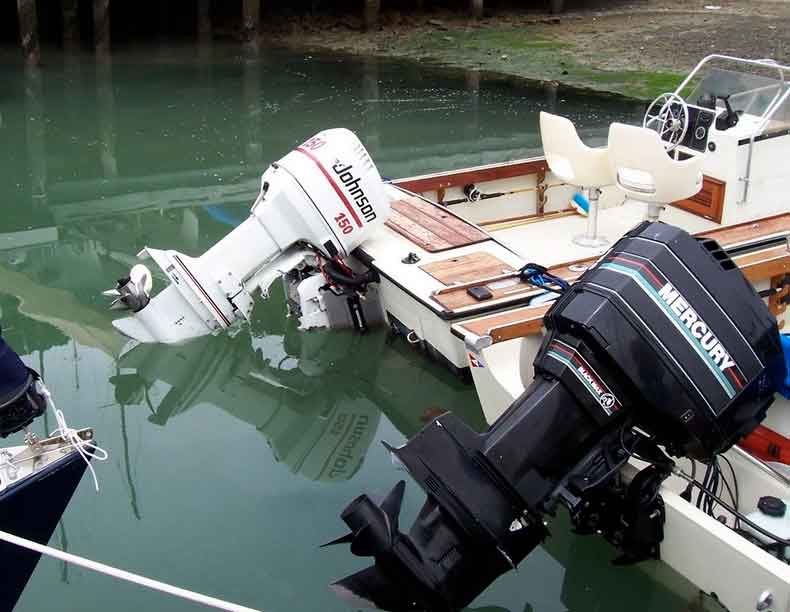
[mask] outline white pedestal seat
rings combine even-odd
[[[581,191],[587,189],[589,205],[587,230],[585,234],[574,237],[574,242],[582,246],[599,247],[609,242],[597,234],[598,201],[601,187],[613,184],[614,180],[607,148],[595,148],[585,145],[580,138],[572,122],[566,118],[544,112],[540,112],[541,136],[546,160],[553,174],[565,182],[576,187]]]
[[[667,204],[691,197],[701,191],[703,178],[702,169],[704,154],[696,155],[684,160],[676,160],[669,156],[659,134],[653,130],[620,123],[612,123],[609,130],[608,147],[609,159],[617,187],[630,199],[647,203],[648,207],[647,219],[658,220],[660,212]]]

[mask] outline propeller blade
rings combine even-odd
[[[121,293],[115,288],[107,290],[106,290],[102,292],[102,295],[108,297],[117,297],[121,296]]]
[[[356,556],[364,557],[373,556],[384,552],[384,546],[388,545],[390,541],[390,534],[387,529],[386,518],[382,515],[383,522],[379,523],[371,523],[364,526],[356,533],[350,547],[350,552]]]
[[[333,540],[320,545],[320,548],[328,547],[334,545],[350,543],[354,540],[354,533],[349,533],[339,537]]]
[[[398,530],[398,522],[405,491],[405,480],[400,480],[387,495],[380,505],[381,508],[390,520],[391,531],[394,535]]]
[[[380,506],[375,503],[366,495],[361,495],[342,511],[341,517],[353,534],[351,553],[360,556],[373,556],[390,551],[395,535],[392,529],[390,518]]]
[[[113,301],[109,306],[110,310],[124,310],[128,309],[128,305],[124,303],[122,298],[119,297]]]

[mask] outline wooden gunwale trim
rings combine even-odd
[[[790,252],[784,245],[734,257],[733,260],[739,267],[746,278],[752,283],[788,274],[790,274]]]
[[[696,237],[706,237],[715,239],[725,248],[777,235],[790,234],[790,213],[783,213],[758,220],[696,233]],[[744,262],[744,274],[751,283],[784,273],[785,260],[779,256],[783,246],[772,249],[766,249],[752,253],[734,257],[734,262]],[[598,258],[598,256],[565,262],[551,267],[550,272],[570,281],[579,277],[581,273],[571,272],[568,268],[573,265],[592,265]],[[482,279],[448,287],[437,290],[430,296],[433,298],[452,293],[514,276],[514,275]],[[470,303],[451,310],[460,312],[475,305]],[[525,286],[525,293],[510,298],[515,299],[526,297],[528,293]]]
[[[717,228],[693,234],[698,237],[705,237],[717,240],[721,246],[730,247],[743,243],[776,235],[790,233],[790,213],[779,213],[779,214],[748,222]]]
[[[494,344],[517,338],[541,333],[543,317],[551,306],[547,304],[535,307],[523,307],[504,312],[486,316],[456,324],[460,333],[469,332],[478,336],[490,336]],[[734,257],[733,261],[737,264],[746,278],[753,283],[763,280],[776,278],[790,273],[790,253],[785,246],[778,246]]]
[[[444,190],[448,188],[465,185],[521,176],[548,172],[549,168],[545,158],[538,157],[501,164],[486,166],[475,167],[459,171],[453,171],[399,179],[392,181],[392,184],[400,188],[416,193]]]
[[[577,213],[572,207],[560,210],[547,212],[542,215],[536,213],[527,215],[516,216],[492,221],[480,222],[478,225],[488,231],[497,231],[513,227],[527,225],[537,222],[569,216]]]
[[[489,315],[461,323],[455,324],[460,331],[470,332],[478,336],[491,336],[493,342],[497,343],[520,337],[539,334],[543,326],[543,318],[552,304],[546,304],[535,307],[524,307],[501,313]]]

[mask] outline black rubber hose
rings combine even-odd
[[[727,511],[744,522],[750,527],[764,536],[774,541],[778,544],[786,546],[790,546],[790,540],[781,538],[758,525],[749,519],[740,512],[729,505],[711,491],[682,472],[680,471],[674,471],[675,475],[679,476],[694,486],[700,489]]]
[[[368,270],[364,273],[358,275],[353,273],[350,275],[340,269],[340,267],[334,260],[328,260],[324,266],[324,271],[330,279],[339,285],[361,288],[372,282],[376,282],[379,280],[378,275],[374,270]]]

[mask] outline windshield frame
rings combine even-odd
[[[678,86],[674,93],[682,98],[681,93],[693,80],[706,65],[712,62],[758,67],[771,71],[776,71],[779,77],[777,82],[779,86],[776,93],[761,115],[751,136],[752,138],[763,133],[771,120],[779,109],[785,104],[790,96],[790,82],[787,78],[790,74],[790,67],[781,64],[771,59],[763,59],[753,60],[718,54],[711,54],[702,59]]]

